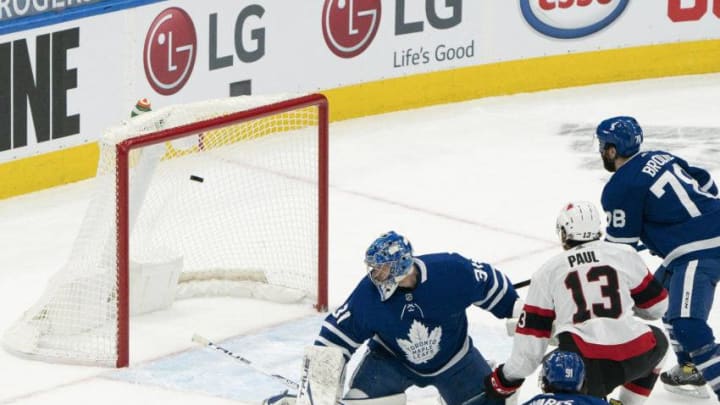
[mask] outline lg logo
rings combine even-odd
[[[381,0],[325,0],[322,18],[323,35],[328,48],[336,55],[343,58],[352,58],[364,52],[372,42],[378,30],[381,19]],[[462,20],[462,0],[424,0],[425,15],[430,26],[439,30],[450,29],[460,24]],[[395,0],[395,35],[404,35],[425,31],[425,22],[421,20],[407,21],[406,16],[406,0]],[[441,18],[437,11],[438,4],[452,11],[448,18]],[[418,7],[417,1],[409,6]]]
[[[193,71],[198,50],[197,34],[192,18],[182,9],[174,7],[162,11],[153,21],[148,29],[143,52],[144,67],[147,79],[153,89],[159,94],[168,96],[178,93],[188,81]],[[207,33],[201,33],[207,38],[208,52],[208,71],[214,71],[232,67],[236,62],[234,56],[242,63],[253,63],[262,59],[266,52],[266,30],[262,22],[266,10],[258,4],[250,4],[239,9],[235,16],[229,9],[219,13],[210,13],[208,17]],[[246,79],[229,83],[229,96],[252,95],[252,79]],[[220,46],[224,42],[233,44],[232,50]],[[222,41],[221,38],[231,37],[232,41]]]
[[[332,52],[336,55],[343,58],[351,58],[360,54],[370,45],[376,34],[379,26],[381,14],[381,0],[326,0],[323,9],[322,24],[325,41]]]
[[[177,93],[185,84],[191,75],[195,62],[197,46],[197,40],[195,28],[191,18],[185,11],[179,8],[173,7],[165,10],[158,15],[152,23],[146,37],[143,54],[145,73],[150,84],[157,93],[164,95],[171,95]]]
[[[445,0],[444,5],[446,10],[451,10],[451,15],[446,18],[441,18],[438,14],[436,8],[436,0],[425,0],[425,13],[428,23],[434,28],[440,30],[449,29],[458,25],[462,22],[462,0]],[[406,0],[396,0],[396,7],[395,30],[396,35],[407,34],[424,31],[424,21],[414,21],[410,22],[406,21],[405,13],[406,9]]]

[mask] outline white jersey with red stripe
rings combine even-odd
[[[503,371],[508,378],[523,378],[531,374],[541,362],[552,334],[569,333],[583,357],[621,361],[642,354],[655,346],[655,339],[649,327],[633,315],[640,316],[645,319],[660,319],[667,307],[667,293],[649,272],[645,263],[635,250],[629,246],[602,241],[591,241],[575,247],[555,256],[547,262],[533,275],[524,307],[517,326],[511,357],[505,364]]]

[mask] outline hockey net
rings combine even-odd
[[[130,312],[142,312],[138,302],[163,296],[163,288],[173,288],[171,299],[211,295],[247,296],[278,301],[309,301],[322,311],[327,307],[327,101],[321,94],[298,97],[240,97],[169,107],[141,115],[103,133],[94,193],[67,263],[51,278],[42,297],[3,336],[3,345],[12,352],[45,360],[122,367],[129,363],[128,342]]]

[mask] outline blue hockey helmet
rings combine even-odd
[[[602,153],[608,144],[614,145],[617,152],[620,156],[627,157],[631,156],[638,152],[643,139],[643,133],[641,128],[635,118],[627,116],[617,116],[605,120],[600,123],[595,131],[600,145],[600,152]]]
[[[540,376],[541,376],[541,381],[543,392],[581,392],[585,381],[585,368],[583,360],[577,353],[557,350],[552,352],[544,359]]]
[[[413,251],[412,246],[407,239],[392,231],[383,234],[374,241],[368,248],[365,255],[365,262],[367,266],[368,276],[378,289],[382,301],[387,300],[396,290],[399,282],[406,277],[412,268],[413,264]]]

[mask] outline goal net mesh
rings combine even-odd
[[[175,294],[177,298],[211,295],[240,295],[280,301],[316,301],[318,296],[319,147],[318,142],[318,108],[314,105],[208,130],[199,130],[130,151],[128,208],[129,252],[118,251],[118,209],[123,200],[117,192],[116,146],[125,140],[262,106],[284,100],[289,97],[238,97],[170,107],[142,114],[106,131],[100,141],[100,154],[94,192],[68,261],[50,280],[42,297],[3,336],[4,346],[14,352],[47,360],[114,366],[118,355],[118,300],[118,259],[125,254],[130,262],[130,304],[132,308],[137,267],[170,264],[181,269]]]

